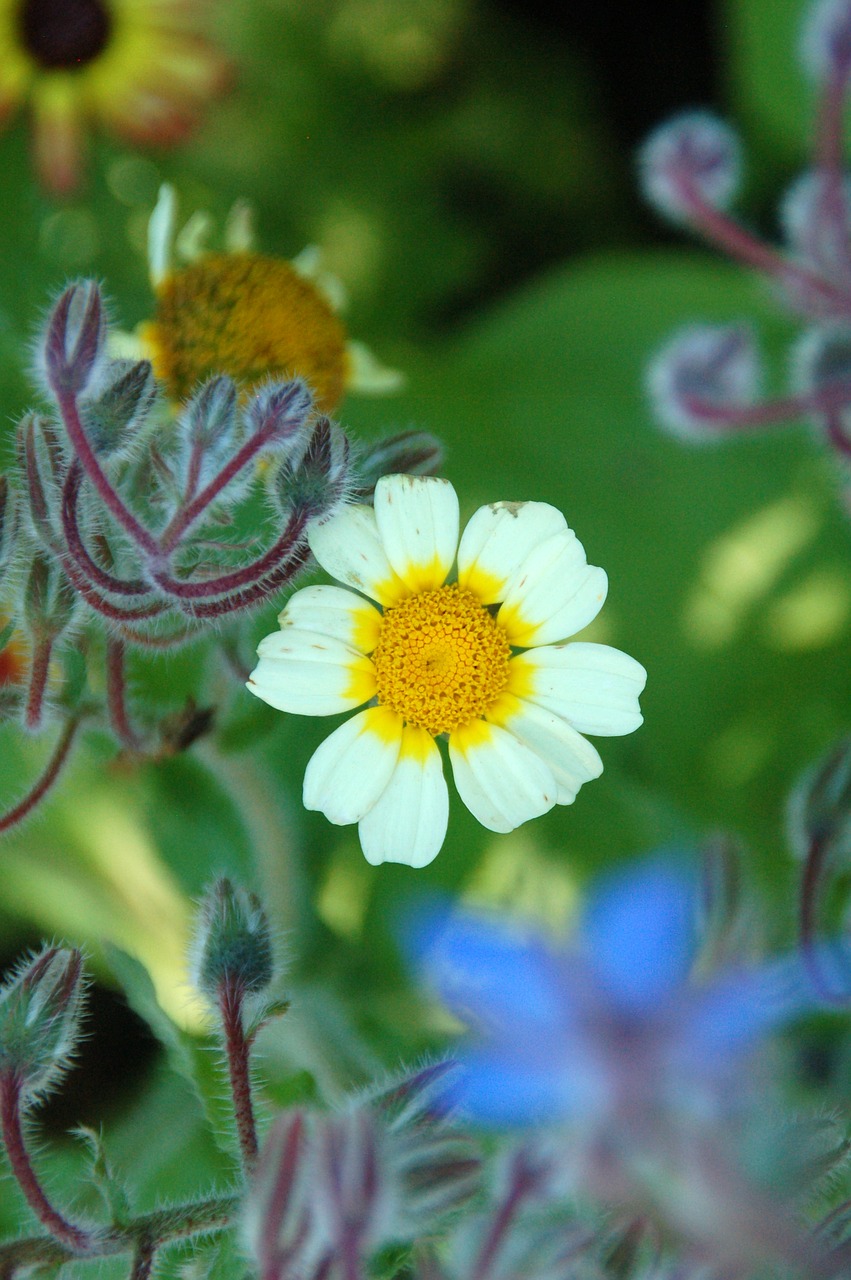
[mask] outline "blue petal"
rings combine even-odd
[[[563,1032],[564,1024],[573,1018],[573,1007],[556,958],[540,938],[504,922],[498,923],[468,914],[448,917],[444,914],[421,917],[408,941],[417,956],[423,975],[444,1002],[462,1019],[468,1019],[495,1031],[509,1031],[513,1037],[533,1035],[547,1039]]]
[[[687,977],[695,947],[696,884],[692,875],[672,861],[656,859],[612,877],[594,892],[586,913],[583,929],[587,957],[612,1000],[632,1013],[648,1010],[669,996]]]
[[[560,1118],[586,1109],[586,1101],[581,1089],[571,1090],[569,1078],[562,1072],[526,1063],[513,1062],[482,1050],[461,1058],[460,1074],[452,1098],[471,1119],[485,1126],[495,1126],[533,1124]]]

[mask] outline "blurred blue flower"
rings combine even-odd
[[[455,1099],[475,1120],[487,1125],[522,1124],[562,1119],[596,1127],[616,1120],[619,1134],[677,1113],[705,1119],[737,1105],[737,1067],[762,1035],[819,1003],[802,959],[795,955],[701,981],[690,978],[697,947],[698,886],[693,872],[673,859],[655,858],[606,879],[589,900],[575,946],[555,949],[542,937],[508,920],[445,912],[416,929],[413,949],[426,979],[447,1006],[471,1027],[460,1057],[463,1067]]]

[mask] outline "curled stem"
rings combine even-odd
[[[125,580],[107,572],[92,558],[82,539],[79,528],[77,511],[79,494],[83,476],[82,468],[78,458],[70,466],[62,493],[62,522],[67,548],[80,570],[86,574],[95,586],[115,594],[130,596],[141,596],[150,594],[150,585],[142,579]]]
[[[56,782],[67,760],[77,731],[83,718],[79,715],[75,715],[68,718],[52,755],[41,776],[31,789],[18,804],[0,816],[0,833],[10,830],[26,818],[37,806]]]
[[[36,1175],[27,1150],[21,1124],[21,1080],[15,1073],[5,1072],[0,1075],[0,1120],[3,1138],[12,1172],[27,1202],[39,1220],[55,1239],[76,1255],[90,1254],[95,1243],[96,1235],[67,1220],[50,1202]]]
[[[163,571],[152,572],[159,585],[181,600],[204,599],[227,593],[249,585],[275,569],[283,560],[288,559],[296,548],[307,522],[306,512],[298,512],[291,516],[282,534],[268,550],[249,565],[218,577],[201,581],[179,580]]]

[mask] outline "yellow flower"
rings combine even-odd
[[[29,102],[33,120],[36,167],[43,183],[58,194],[69,191],[78,181],[85,128],[91,124],[103,126],[136,144],[178,142],[194,125],[204,101],[223,87],[226,77],[225,59],[200,35],[199,26],[207,0],[0,0],[0,122],[5,122],[22,103]]]
[[[269,377],[301,376],[309,383],[321,411],[333,413],[347,390],[381,393],[397,390],[401,382],[400,374],[382,367],[362,344],[350,341],[337,314],[343,300],[341,284],[320,269],[317,251],[310,249],[291,262],[255,252],[247,206],[235,205],[225,229],[225,252],[208,252],[203,246],[210,228],[208,217],[197,212],[176,236],[176,198],[172,188],[164,185],[149,224],[149,266],[156,299],[155,316],[138,330],[142,353],[152,360],[155,372],[175,401],[187,398],[196,384],[214,374],[228,374],[248,390]],[[175,250],[182,263],[174,264]]]

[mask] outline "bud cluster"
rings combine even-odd
[[[130,753],[167,753],[186,745],[211,722],[209,710],[190,708],[177,728],[159,725],[158,740],[135,728],[127,704],[126,656],[129,649],[164,649],[201,637],[207,623],[237,617],[289,584],[309,560],[308,526],[325,518],[351,494],[371,489],[382,467],[428,469],[440,459],[436,442],[424,433],[407,432],[366,452],[363,480],[354,479],[349,439],[341,428],[317,410],[311,390],[302,379],[270,380],[247,393],[226,375],[210,377],[179,410],[162,398],[150,362],[111,358],[105,306],[97,283],[85,281],[69,285],[53,307],[35,353],[35,367],[53,411],[27,413],[18,425],[16,472],[0,479],[0,573],[6,606],[0,629],[11,620],[31,658],[28,682],[3,691],[0,714],[18,715],[27,730],[40,730],[52,702],[68,720],[100,709],[83,688],[62,682],[61,652],[70,646],[85,651],[99,631],[106,648],[106,708],[115,738]],[[60,764],[61,751],[47,769],[49,786]],[[33,807],[28,802],[12,811],[16,821]]]
[[[351,1276],[359,1274],[372,1255],[384,1247],[442,1230],[478,1189],[481,1163],[469,1139],[428,1108],[428,1098],[449,1064],[439,1064],[370,1099],[364,1099],[335,1115],[294,1109],[279,1116],[268,1133],[245,1208],[244,1235],[264,1280],[285,1280],[288,1276],[319,1277],[338,1264]]]
[[[45,946],[39,953],[27,961],[0,987],[0,1076],[14,1079],[20,1096],[25,1103],[43,1096],[58,1083],[68,1066],[77,1041],[84,985],[82,954],[76,949]]]
[[[789,392],[773,399],[757,400],[760,364],[754,339],[743,326],[692,326],[675,335],[650,364],[647,386],[658,423],[679,437],[703,441],[734,432],[810,418],[836,454],[851,458],[851,217],[851,186],[842,151],[845,111],[851,78],[851,0],[814,0],[803,28],[800,49],[802,63],[818,87],[820,97],[811,163],[780,201],[779,219],[785,242],[780,248],[766,242],[726,211],[739,186],[741,167],[739,141],[727,124],[704,111],[685,112],[656,129],[639,153],[640,180],[646,198],[665,218],[684,224],[735,261],[767,278],[790,311],[808,327],[791,353]]]

